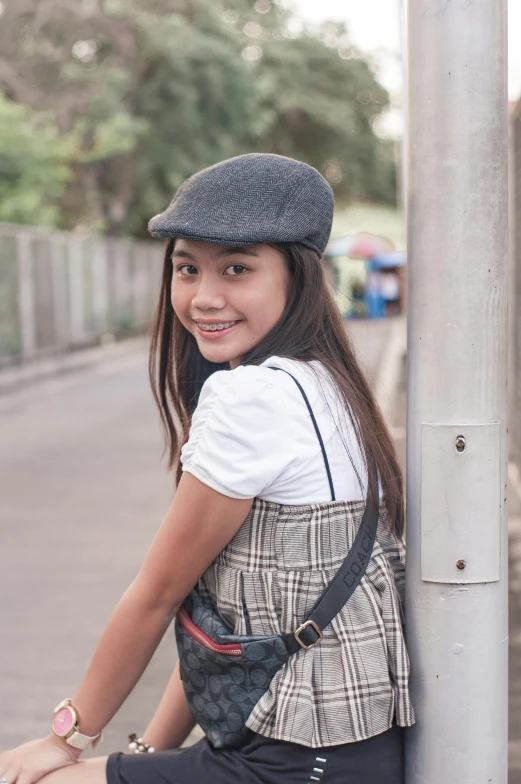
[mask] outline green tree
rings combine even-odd
[[[298,158],[312,164],[327,177],[340,198],[370,198],[393,202],[395,194],[393,157],[389,155],[389,147],[373,132],[373,122],[388,105],[389,95],[379,84],[367,62],[344,44],[348,33],[341,27],[333,40],[330,32],[326,41],[319,37],[305,34],[281,42],[267,39],[262,45],[262,57],[258,66],[258,78],[263,87],[263,103],[273,121],[260,141],[261,149]]]
[[[260,109],[258,91],[251,77],[251,64],[240,57],[240,41],[209,12],[201,3],[191,19],[173,15],[168,20],[156,19],[148,25],[146,38],[149,66],[141,88],[134,95],[136,113],[149,122],[150,130],[140,141],[135,152],[141,196],[134,204],[129,217],[133,231],[139,233],[146,230],[146,221],[152,215],[164,209],[173,193],[187,177],[199,169],[231,156],[256,149],[264,124]]]
[[[0,222],[27,223],[56,227],[60,222],[59,200],[71,175],[68,158],[74,144],[71,137],[61,137],[52,113],[36,112],[25,105],[12,102],[0,94]]]
[[[6,0],[0,30],[0,82],[11,99],[40,111],[53,110],[61,135],[73,134],[77,144],[70,162],[72,176],[60,203],[61,223],[65,229],[85,225],[113,233],[146,232],[146,217],[160,210],[182,180],[196,169],[256,145],[259,123],[258,108],[251,82],[249,64],[240,57],[240,42],[225,23],[202,0],[35,0]]]
[[[29,192],[20,200],[19,219],[58,223],[65,228],[85,226],[112,233],[130,233],[144,237],[148,218],[164,208],[181,182],[194,171],[230,156],[253,150],[278,152],[305,160],[323,172],[341,198],[367,198],[391,201],[394,197],[392,149],[373,133],[373,122],[389,101],[364,59],[351,50],[345,28],[330,24],[310,33],[294,34],[288,13],[272,0],[4,0],[0,38],[0,84],[9,100],[46,129],[48,160],[60,161],[55,172],[49,171],[48,181],[36,152],[34,176],[28,172],[18,185]],[[2,148],[6,170],[21,158],[15,139],[6,139]],[[31,197],[49,207],[40,219],[31,208]]]

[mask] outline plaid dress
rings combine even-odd
[[[403,635],[403,617],[405,550],[403,540],[387,532],[385,506],[381,505],[377,539],[367,571],[349,601],[324,631],[324,638],[315,648],[298,652],[274,677],[267,692],[256,705],[247,722],[248,728],[264,736],[312,747],[323,747],[359,741],[390,729],[394,718],[399,726],[411,726],[415,720],[408,689],[409,663]],[[255,499],[250,513],[235,536],[201,578],[198,589],[208,597],[235,634],[267,635],[292,632],[297,628],[342,564],[353,542],[365,508],[365,501],[339,501],[303,506],[291,506]]]

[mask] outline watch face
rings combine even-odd
[[[55,713],[52,722],[52,727],[55,734],[60,737],[66,737],[71,731],[75,722],[75,715],[73,711],[70,707],[65,706]]]

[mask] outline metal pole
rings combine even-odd
[[[109,298],[108,268],[107,251],[107,244],[105,238],[99,238],[91,242],[91,255],[92,293],[92,299],[94,326],[94,330],[99,334],[106,332],[108,328]]]
[[[409,0],[409,267],[407,522],[407,638],[412,664],[412,694],[418,722],[408,734],[406,754],[406,784],[507,783],[507,530],[506,526],[507,234],[507,131],[506,0]]]
[[[519,414],[521,401],[521,254],[521,101],[518,101],[511,114],[509,126],[509,259],[510,266],[509,285],[509,334],[510,338],[509,355],[509,409],[511,420],[509,429],[510,453],[513,460],[521,465],[521,423]]]
[[[54,341],[55,347],[63,350],[68,346],[69,340],[69,326],[68,311],[66,265],[65,258],[65,246],[62,235],[56,231],[49,239],[51,258],[51,271],[53,298],[54,329],[55,335]]]
[[[23,358],[30,358],[36,353],[37,334],[35,308],[35,294],[32,247],[32,238],[28,232],[21,232],[16,234],[16,240],[18,264],[18,305],[22,354]]]
[[[85,335],[85,308],[83,255],[83,244],[81,239],[71,237],[67,240],[68,258],[69,288],[69,312],[70,334],[72,345],[81,343],[84,339]]]
[[[407,104],[408,88],[407,35],[407,4],[406,0],[398,0],[399,39],[400,43],[402,74],[401,105],[401,111],[403,119],[403,125],[401,149],[401,209],[405,222],[407,219],[407,211],[408,163],[407,157],[408,151],[408,108]]]

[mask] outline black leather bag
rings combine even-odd
[[[374,502],[368,493],[364,515],[352,546],[341,568],[321,595],[308,615],[293,633],[268,636],[234,635],[209,602],[203,600],[196,590],[192,591],[177,614],[175,629],[183,686],[191,713],[205,732],[210,743],[216,748],[236,747],[243,743],[248,733],[246,722],[252,710],[265,693],[274,675],[299,650],[312,648],[319,644],[323,636],[322,630],[332,621],[351,596],[362,578],[372,553],[377,530],[379,511],[378,498]],[[291,376],[301,391],[309,411],[321,446],[333,500],[335,495],[326,453],[319,430],[308,400],[299,382]]]

